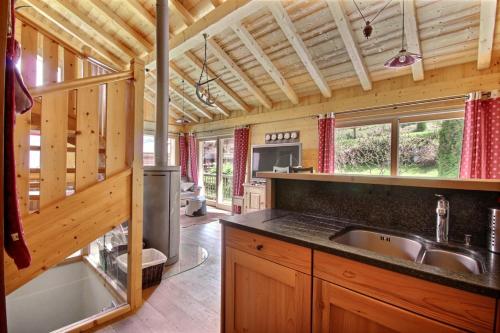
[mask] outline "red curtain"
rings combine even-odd
[[[460,170],[460,178],[500,179],[500,97],[494,96],[486,99],[482,99],[482,94],[479,92],[472,93],[466,103],[465,110],[464,129]]]
[[[334,173],[334,141],[335,119],[333,114],[325,116],[326,117],[321,116],[318,121],[318,135],[319,139],[318,146],[318,172],[323,173]]]
[[[27,99],[32,100],[25,88],[21,78],[15,66],[20,54],[20,48],[15,40],[14,7],[14,1],[11,2],[11,14],[12,30],[10,35],[7,40],[7,44],[5,78],[5,121],[3,134],[4,136],[4,234],[4,244],[7,254],[12,258],[19,269],[30,266],[31,257],[27,246],[25,242],[23,227],[20,214],[17,196],[16,177],[14,149],[14,131],[16,115],[16,109],[20,114],[28,111],[31,106],[27,108],[23,105],[22,101]],[[16,106],[16,102],[21,104]]]
[[[179,138],[179,153],[180,163],[181,177],[187,177],[188,161],[188,149],[186,137],[184,133],[180,133]]]
[[[198,184],[198,157],[197,142],[196,138],[194,134],[189,134],[187,138],[188,143],[189,161],[189,172],[188,177],[191,182],[195,183],[195,186],[199,185]]]
[[[246,169],[246,165],[248,152],[249,136],[249,128],[237,128],[234,132],[234,140],[233,163],[233,196],[243,196],[243,192],[244,190],[243,185],[245,181]],[[233,213],[241,214],[241,207],[237,206],[233,206]]]

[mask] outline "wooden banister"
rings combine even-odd
[[[39,97],[45,94],[56,92],[68,91],[70,90],[96,85],[114,82],[124,80],[133,79],[133,71],[124,71],[110,74],[95,76],[78,79],[40,86],[31,88],[29,92],[34,97]]]

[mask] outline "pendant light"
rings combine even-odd
[[[212,108],[215,104],[215,101],[212,96],[210,90],[210,83],[219,78],[217,77],[210,79],[208,77],[207,51],[207,40],[208,36],[205,32],[203,35],[204,39],[204,59],[203,63],[202,68],[198,82],[195,84],[196,88],[196,94],[199,100],[204,104]],[[202,80],[204,72],[206,78],[204,82]],[[206,89],[201,90],[205,85]]]
[[[182,82],[182,110],[183,114],[180,118],[176,120],[176,123],[182,125],[189,124],[190,122],[185,116],[184,112],[185,112],[184,106],[185,102],[184,93],[185,83],[183,79]]]
[[[404,12],[405,2],[406,1],[402,0],[402,45],[401,49],[396,56],[392,57],[383,64],[387,68],[400,68],[413,65],[415,63],[422,60],[422,56],[419,54],[408,52],[405,48],[405,37],[404,16]]]
[[[364,28],[363,29],[363,34],[366,39],[368,39],[371,35],[373,31],[373,25],[375,20],[386,7],[390,4],[392,0],[388,0],[384,6],[377,12],[371,20],[367,20],[363,14],[355,0],[353,0],[353,2],[363,20],[365,24]]]

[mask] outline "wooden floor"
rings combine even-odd
[[[221,253],[220,249],[221,229],[219,222],[210,223],[181,228],[181,242],[188,242],[194,244],[198,244],[208,250],[209,258],[202,265],[163,281],[157,288],[145,290],[145,302],[143,306],[137,313],[98,331],[102,333],[113,333],[117,332],[124,333],[171,332],[208,333],[220,331],[220,271]]]

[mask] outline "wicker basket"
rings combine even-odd
[[[164,254],[157,250],[152,248],[148,249],[143,249],[142,256],[142,288],[145,289],[158,284],[161,282],[164,265],[168,258]],[[115,259],[119,268],[117,272],[118,274],[118,279],[125,288],[127,285],[127,274],[128,254],[122,254]]]

